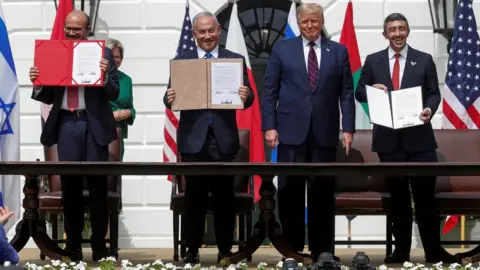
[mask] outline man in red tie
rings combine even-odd
[[[266,69],[262,108],[262,126],[267,144],[272,148],[278,147],[278,162],[335,162],[339,140],[341,120],[344,150],[348,154],[355,130],[355,103],[353,91],[353,81],[349,63],[348,51],[344,46],[327,38],[321,33],[324,23],[323,7],[315,3],[304,3],[297,8],[297,22],[301,35],[295,38],[280,41],[275,44]],[[305,191],[307,187],[308,215],[308,243],[311,254],[315,261],[324,252],[334,253],[335,223],[334,177],[308,177],[281,175],[278,179],[278,210],[284,238],[294,251],[303,252],[305,244]]]
[[[355,96],[359,102],[367,102],[366,85],[372,86],[382,91],[393,91],[406,88],[421,86],[423,94],[423,110],[420,114],[420,119],[424,121],[424,125],[395,130],[390,128],[377,125],[373,125],[372,151],[377,153],[381,162],[438,162],[436,152],[437,145],[430,120],[437,110],[441,99],[435,63],[431,55],[414,49],[406,43],[410,31],[408,22],[404,15],[397,13],[393,13],[386,17],[383,24],[384,30],[383,35],[389,42],[389,48],[367,56],[362,71]],[[456,261],[456,258],[443,249],[440,243],[440,217],[435,204],[435,189],[436,177],[411,177],[393,176],[386,179],[391,198],[390,210],[395,240],[395,251],[385,258],[385,263],[402,263],[410,260],[413,217],[411,202],[410,187],[412,192],[415,208],[415,217],[418,225],[427,262],[439,262],[450,263]]]
[[[43,103],[53,105],[41,135],[41,143],[49,147],[57,143],[59,161],[108,161],[108,144],[117,139],[117,135],[109,100],[115,101],[119,94],[119,85],[112,51],[106,47],[105,56],[99,63],[101,69],[105,74],[103,87],[67,87],[35,86],[32,93],[32,98]],[[83,176],[61,175],[62,189],[62,199],[64,211],[64,224],[67,237],[67,250],[71,253],[70,258],[74,261],[83,260],[81,244],[84,219],[83,196]],[[97,261],[110,255],[106,247],[105,238],[108,221],[107,196],[107,176],[86,176],[89,192],[92,233],[91,240],[93,261]],[[64,29],[66,38],[70,40],[86,40],[90,30],[90,25],[88,15],[82,11],[73,11],[66,18]],[[30,78],[32,82],[43,72],[35,67],[30,67]]]

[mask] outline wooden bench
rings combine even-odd
[[[336,241],[335,244],[362,244],[367,245],[386,244],[386,252],[388,256],[392,251],[393,240],[388,208],[390,198],[383,177],[356,177],[342,176],[337,178],[336,203],[336,214],[349,216],[368,215],[383,215],[387,216],[385,241]],[[442,215],[480,215],[480,177],[474,176],[438,176],[436,187],[436,197],[439,210]],[[435,130],[435,136],[438,144],[437,155],[440,162],[480,162],[480,132],[475,130]],[[377,154],[371,151],[372,130],[360,130],[355,133],[353,145],[353,150],[350,155],[346,157],[344,148],[339,147],[337,157],[338,162],[344,162],[375,163],[379,162]],[[480,244],[480,241],[462,241],[442,241],[443,245],[462,244]],[[479,248],[477,247],[466,256],[476,253]]]

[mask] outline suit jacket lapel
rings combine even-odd
[[[225,54],[225,52],[223,48],[219,46],[218,53],[218,58],[227,58]]]
[[[330,50],[330,45],[327,41],[325,37],[322,36],[321,41],[321,47],[320,64],[315,87],[314,86],[313,92],[317,91],[320,86],[320,84],[326,83],[325,81],[327,77],[330,60],[331,55]]]
[[[293,56],[296,61],[299,61],[295,59],[301,59],[302,67],[300,71],[301,75],[300,77],[303,82],[305,86],[305,89],[309,90],[310,88],[308,84],[308,76],[306,66],[306,60],[308,59],[305,59],[303,41],[302,36],[298,36],[300,37],[296,37],[296,42],[295,47],[293,51]]]
[[[389,62],[390,60],[388,54],[388,48],[381,53],[381,54],[377,60],[379,62],[377,63],[379,66],[379,70],[381,74],[380,78],[384,78],[384,80],[381,80],[386,82],[385,86],[390,90],[388,91],[393,90],[393,86],[392,79],[390,72],[390,66]]]
[[[411,87],[409,86],[408,85],[408,78],[413,74],[414,74],[418,56],[413,49],[409,46],[408,48],[407,57],[405,64],[401,83],[400,82],[401,88],[400,86],[401,89]]]

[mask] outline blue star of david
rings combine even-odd
[[[14,132],[10,123],[9,117],[13,109],[16,104],[15,102],[11,103],[8,104],[4,102],[2,98],[0,98],[0,107],[1,113],[2,111],[5,116],[4,120],[5,119],[3,123],[0,123],[0,135],[13,134]]]

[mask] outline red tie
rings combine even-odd
[[[401,54],[397,53],[395,55],[395,61],[393,69],[392,78],[392,82],[394,89],[394,90],[398,90],[400,87],[400,70],[399,59],[400,55]]]
[[[79,101],[78,100],[78,87],[76,86],[71,86],[67,88],[67,106],[69,109],[69,110],[73,111],[77,109]]]
[[[315,44],[314,42],[309,42],[310,50],[309,49],[308,62],[308,78],[309,84],[312,89],[315,87],[319,70],[318,63],[318,59],[314,48]]]

